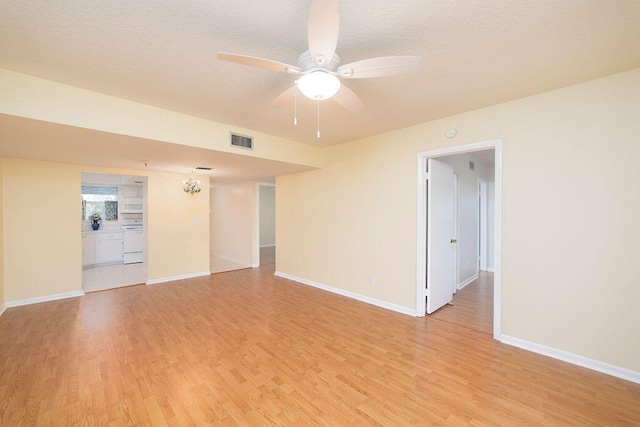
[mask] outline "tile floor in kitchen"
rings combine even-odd
[[[147,273],[145,263],[137,263],[124,265],[124,264],[105,266],[83,270],[83,292],[92,292],[145,283]]]

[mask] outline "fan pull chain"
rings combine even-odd
[[[317,137],[319,140],[320,136],[320,100],[318,100],[317,103]]]
[[[297,90],[298,80],[297,80],[293,83],[295,84],[294,97],[294,126],[297,126],[297,96],[298,88]]]

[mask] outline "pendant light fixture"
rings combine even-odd
[[[192,196],[200,192],[201,190],[200,181],[193,176],[193,170],[192,173],[190,177],[182,181],[183,185],[183,191],[186,193],[190,194]]]

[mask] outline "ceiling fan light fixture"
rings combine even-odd
[[[340,80],[335,76],[326,72],[321,70],[318,70],[302,76],[298,81],[298,89],[307,97],[314,100],[321,100],[330,98],[337,93],[341,86]]]

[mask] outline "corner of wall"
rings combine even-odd
[[[4,237],[3,198],[4,177],[3,170],[3,160],[4,159],[0,158],[0,315],[3,313],[6,307],[5,305],[4,286]]]

